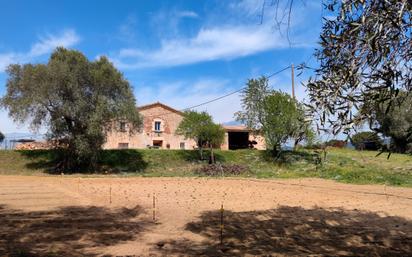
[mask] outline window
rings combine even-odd
[[[120,122],[120,132],[126,132],[126,122]]]
[[[118,149],[128,149],[129,148],[129,144],[127,143],[119,143],[118,145]]]
[[[153,148],[158,149],[158,148],[162,148],[163,141],[161,140],[153,140]]]
[[[161,122],[159,121],[155,121],[154,128],[155,131],[161,131]]]
[[[180,149],[185,149],[185,144],[186,143],[182,142],[180,144]]]

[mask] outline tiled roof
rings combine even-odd
[[[231,132],[248,132],[249,130],[246,126],[242,125],[223,125],[223,127],[226,131]]]
[[[137,107],[138,110],[144,110],[156,107],[161,107],[170,111],[183,115],[183,112],[180,111],[173,108],[169,106],[159,102],[155,102],[155,103],[148,104],[140,106]]]

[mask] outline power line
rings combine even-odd
[[[288,66],[284,68],[271,74],[267,76],[264,77],[269,78],[270,78],[288,69],[292,67],[290,66]]]
[[[235,94],[240,92],[246,88],[246,86],[226,94],[207,101],[201,103],[193,106],[187,107],[183,109],[180,110],[178,110],[183,112],[188,110],[202,106],[219,100]],[[265,77],[269,79],[270,78],[277,75],[286,70],[290,68],[291,68],[290,64],[289,66],[285,67],[282,69],[270,74],[266,76],[262,75]],[[163,113],[165,114],[160,114],[147,116],[145,117],[149,117],[160,116],[165,115],[170,113]]]
[[[189,110],[191,109],[205,105],[210,103],[221,99],[232,95],[240,92],[246,88],[247,87],[243,87],[239,89],[222,96],[218,97],[208,101],[198,104],[194,106],[188,107],[181,110],[183,111]],[[288,66],[284,68],[269,75],[263,77],[270,78],[292,67],[290,66]]]
[[[244,88],[241,88],[235,91],[231,92],[227,94],[213,99],[202,103],[200,104],[185,108],[186,109],[182,109],[182,111],[190,110],[191,109],[202,106],[221,99],[232,95],[242,91],[246,87],[242,87]]]

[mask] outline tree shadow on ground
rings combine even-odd
[[[103,150],[100,155],[99,164],[102,167],[106,167],[109,171],[114,172],[144,172],[148,166],[148,164],[143,158],[142,153],[137,150],[129,149],[125,149],[123,150]]]
[[[147,168],[148,164],[143,158],[142,154],[138,151],[130,149],[123,149],[121,150],[105,150],[101,151],[98,161],[98,166],[97,170],[80,169],[82,173],[88,174],[95,173],[108,173],[131,172],[142,172]],[[21,150],[20,152],[24,157],[28,158],[30,162],[26,164],[27,169],[42,170],[50,174],[60,174],[61,170],[56,170],[57,165],[63,158],[66,153],[64,150]]]
[[[27,168],[35,170],[43,170],[48,173],[51,173],[56,165],[58,161],[59,155],[55,152],[57,151],[49,150],[19,150],[18,152],[30,161],[26,164]]]
[[[201,255],[214,256],[239,256],[250,255],[254,256],[271,255],[307,256],[311,254],[317,254],[323,256],[412,256],[412,221],[398,217],[382,217],[375,213],[356,210],[352,211],[340,209],[324,209],[320,208],[306,209],[295,207],[282,206],[276,209],[262,211],[240,212],[224,211],[224,221],[223,246],[219,245],[220,231],[220,211],[205,212],[200,216],[200,220],[186,224],[186,230],[203,237],[204,241],[193,241],[186,238],[156,243],[154,250],[159,244],[164,246],[156,249],[161,253],[167,255],[173,254],[195,256]]]
[[[95,256],[101,253],[93,252],[95,247],[99,247],[112,246],[126,241],[135,239],[153,223],[142,217],[143,210],[138,206],[131,209],[124,208],[113,210],[101,207],[82,207],[76,206],[60,208],[56,210],[44,211],[26,212],[7,208],[5,205],[0,205],[0,256]]]

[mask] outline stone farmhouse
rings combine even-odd
[[[140,132],[132,134],[128,132],[128,126],[127,122],[117,122],[118,129],[108,132],[106,142],[104,146],[105,149],[139,149],[148,148],[171,149],[195,149],[197,146],[195,141],[191,139],[186,139],[182,136],[176,135],[175,132],[179,124],[183,118],[183,113],[171,107],[159,102],[142,106],[137,108],[143,119],[143,127]],[[231,150],[247,148],[253,148],[261,150],[265,148],[264,139],[260,136],[252,135],[246,127],[242,126],[223,126],[226,131],[225,140],[221,147],[222,150]]]

